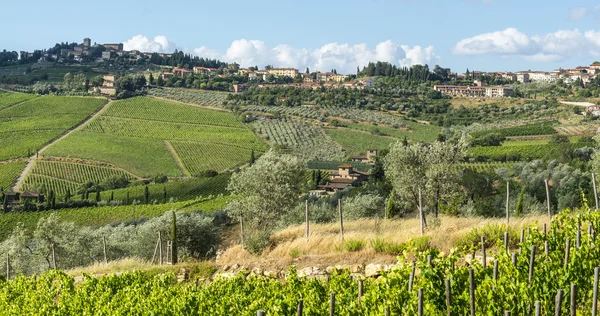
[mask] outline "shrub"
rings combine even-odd
[[[152,178],[152,182],[157,183],[164,183],[168,182],[168,177],[166,175],[162,174],[158,174]]]
[[[391,255],[402,255],[403,251],[407,249],[407,244],[405,243],[388,242],[379,238],[370,241],[371,246],[375,251],[379,253],[383,253]]]
[[[516,233],[507,228],[505,224],[486,224],[485,226],[471,230],[471,231],[460,238],[456,241],[455,245],[460,248],[463,247],[470,247],[474,245],[479,245],[481,241],[481,236],[484,236],[486,240],[486,247],[491,247],[495,245],[496,241],[503,240],[504,236],[504,232],[509,231],[509,245],[516,245],[518,240]]]
[[[124,188],[128,186],[130,182],[128,178],[122,175],[115,175],[106,178],[102,180],[100,186],[105,190],[112,190],[122,188]]]
[[[416,252],[423,252],[431,248],[430,243],[430,237],[428,236],[420,236],[422,237],[417,237],[411,240],[410,243],[411,248]]]
[[[290,249],[289,253],[290,257],[295,258],[297,258],[306,253],[304,252],[306,251],[302,251],[298,248],[296,247],[291,249]]]
[[[352,252],[356,252],[361,250],[365,247],[365,243],[363,240],[355,239],[349,239],[344,242],[344,249],[347,251]]]
[[[270,233],[267,231],[261,230],[263,231],[254,231],[248,234],[246,234],[245,239],[244,248],[252,254],[256,255],[260,255],[266,247],[267,248],[270,244]]]

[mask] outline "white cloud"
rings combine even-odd
[[[155,36],[152,40],[141,34],[139,34],[124,42],[124,50],[137,50],[145,52],[158,52],[165,53],[172,52],[177,48],[174,42],[169,41],[167,37],[162,35]]]
[[[592,30],[582,33],[578,29],[570,30],[559,30],[555,32],[541,35],[527,35],[514,28],[507,28],[506,30],[496,32],[480,34],[473,37],[461,40],[454,46],[454,53],[458,55],[487,55],[516,56],[529,61],[549,62],[563,60],[573,56],[597,56],[600,52],[600,32]]]
[[[406,57],[400,61],[400,65],[403,66],[409,67],[416,64],[422,64],[439,63],[440,58],[433,53],[434,46],[429,46],[424,48],[420,46],[415,46],[412,48],[403,44],[402,49],[406,52]]]
[[[591,9],[583,7],[576,7],[569,10],[569,19],[572,20],[580,20],[584,18],[590,14],[591,13]]]

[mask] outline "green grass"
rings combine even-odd
[[[181,210],[190,211],[194,211],[199,210],[205,213],[211,214],[219,210],[223,210],[229,202],[240,198],[232,195],[225,195],[227,196],[217,197],[213,199],[205,200],[199,202],[191,205]]]
[[[36,97],[35,95],[27,94],[14,93],[4,92],[0,91],[0,110],[1,110],[11,105],[28,100],[29,100]]]
[[[48,150],[48,154],[52,156],[82,158],[110,163],[141,177],[146,177],[161,173],[171,176],[181,176],[183,171],[179,169],[175,159],[180,159],[185,167],[194,175],[206,170],[220,171],[231,168],[249,160],[252,148],[258,153],[266,151],[267,147],[250,130],[246,128],[231,114],[223,111],[209,110],[183,104],[143,97],[138,97],[111,103],[104,113],[90,122],[79,132],[74,133]],[[168,145],[170,141],[176,153],[171,153]]]
[[[427,142],[434,142],[441,130],[440,127],[433,125],[428,125],[416,123],[410,121],[406,121],[405,124],[410,127],[410,130],[403,129],[383,126],[379,125],[378,126],[366,124],[352,123],[343,123],[349,128],[366,131],[377,134],[381,133],[390,136],[402,139],[405,137],[409,140]]]
[[[2,142],[0,149],[0,160],[24,157],[32,154],[52,140],[68,131],[86,118],[99,108],[106,101],[102,99],[73,97],[44,96],[32,99],[0,111],[0,138]],[[13,95],[1,93],[0,100],[4,100],[4,95]]]
[[[324,131],[333,138],[338,143],[343,147],[350,156],[355,155],[364,155],[368,148],[387,149],[391,143],[398,141],[398,139],[374,135],[364,132],[346,128],[336,128],[334,129],[328,128]]]
[[[25,168],[26,162],[13,162],[7,163],[0,164],[0,191],[9,191],[13,184],[15,183],[23,169]]]
[[[182,175],[175,162],[169,153],[163,141],[158,139],[118,136],[114,135],[89,132],[77,131],[65,138],[48,149],[44,154],[50,156],[80,158],[110,163],[118,167],[126,170],[138,176],[143,177],[155,175],[161,173],[176,176]]]
[[[26,229],[34,230],[40,218],[49,216],[52,213],[56,213],[63,221],[73,222],[77,225],[84,226],[101,226],[114,223],[119,223],[139,220],[143,218],[149,218],[162,215],[166,211],[183,209],[196,201],[188,201],[184,202],[148,205],[109,206],[66,209],[55,211],[25,212],[13,212],[0,214],[0,241],[5,239],[19,222],[23,224]]]
[[[549,135],[558,133],[553,127],[559,123],[555,121],[550,122],[545,122],[512,127],[497,129],[492,129],[470,133],[474,137],[480,137],[489,134],[493,133],[497,133],[507,137],[514,136],[541,135]]]

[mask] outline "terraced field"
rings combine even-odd
[[[21,172],[25,167],[26,162],[22,161],[15,162],[5,163],[0,163],[0,192],[2,191],[9,190],[16,181],[19,176]]]
[[[10,107],[5,106],[0,112],[0,138],[2,142],[0,149],[0,161],[9,159],[26,157],[33,154],[47,143],[71,129],[101,107],[106,101],[102,99],[92,98],[46,96],[34,98],[33,96],[22,97],[20,94],[17,98],[14,93],[1,93],[0,98],[0,104],[17,104]]]
[[[204,90],[182,89],[160,88],[149,89],[149,95],[167,99],[187,103],[196,104],[201,106],[218,107],[222,107],[224,101],[226,100],[228,93],[224,92],[208,91]]]
[[[138,97],[114,102],[98,117],[91,121],[80,131],[74,133],[51,147],[46,153],[51,156],[81,158],[109,163],[141,177],[151,176],[160,173],[172,176],[186,175],[185,171],[178,167],[179,162],[193,175],[206,170],[214,170],[219,171],[234,167],[249,160],[251,150],[255,150],[257,155],[268,148],[252,132],[244,127],[232,114],[221,111],[203,109],[189,105],[159,100],[147,97]],[[198,159],[199,154],[204,158]]]

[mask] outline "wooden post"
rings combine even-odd
[[[543,234],[544,238],[546,238],[547,230],[547,225],[545,222],[543,225]]]
[[[536,301],[535,304],[535,316],[541,316],[541,303],[540,301]]]
[[[550,202],[550,194],[549,190],[548,181],[546,178],[544,181],[545,185],[547,201],[547,209],[550,222],[552,218],[552,216]]]
[[[555,307],[555,316],[561,316],[562,314],[562,310],[563,294],[564,294],[562,289],[559,289],[557,295],[556,294]]]
[[[564,260],[564,268],[566,269],[568,265],[569,261],[570,249],[570,239],[566,239],[565,253]]]
[[[429,255],[427,257],[427,262],[429,267],[432,267],[433,266],[432,261],[432,257],[433,256]]]
[[[265,316],[265,311],[261,310],[258,310],[257,312],[257,316]]]
[[[418,316],[423,316],[423,290],[424,289],[420,288],[418,290]]]
[[[6,280],[9,280],[10,278],[10,258],[8,253],[7,252],[6,259]]]
[[[297,311],[297,316],[302,316],[303,314],[303,300],[301,299],[298,300]]]
[[[544,247],[545,255],[548,256],[549,254],[549,246],[548,241],[545,241],[544,243]]]
[[[358,302],[359,306],[361,302],[361,298],[363,295],[363,280],[359,280],[358,283]]]
[[[386,316],[390,316],[390,308],[388,307],[386,307],[384,311],[384,315]]]
[[[508,252],[509,242],[509,236],[508,232],[504,232],[504,246],[506,251]]]
[[[158,233],[159,252],[159,265],[162,265],[163,263],[162,245],[162,238],[160,230]]]
[[[519,243],[523,243],[524,239],[524,229],[521,229],[520,236],[520,238]]]
[[[330,316],[334,316],[335,314],[335,293],[331,292],[330,295],[330,312],[329,314]]]
[[[506,193],[506,225],[508,230],[509,223],[509,219],[510,215],[509,208],[510,190],[510,185],[508,181],[507,180]]]
[[[55,250],[55,246],[53,243],[51,246],[52,250],[52,254],[53,268],[55,271],[57,268],[56,261]]]
[[[420,226],[421,236],[425,235],[424,234],[424,216],[422,206],[422,201],[421,188],[419,188],[418,192],[419,204],[419,208]]]
[[[513,266],[516,266],[517,264],[517,253],[515,252],[513,253],[512,254],[512,262]]]
[[[510,316],[511,315],[510,311],[506,310],[504,312],[504,316]]]
[[[409,274],[408,291],[411,292],[412,290],[412,289],[415,273],[416,263],[414,260],[412,264],[412,269],[410,275]]]
[[[595,175],[596,174],[592,173],[592,177],[594,193],[595,201],[595,206],[596,210],[599,209],[599,203],[598,199],[597,186],[596,182]]]
[[[306,240],[308,243],[309,239],[309,209],[308,200],[306,200],[305,209],[305,234]]]
[[[107,260],[107,253],[106,240],[105,236],[102,237],[103,243],[103,247],[104,261],[106,265],[108,261]]]
[[[578,250],[581,246],[581,230],[579,229],[577,230],[576,241],[576,246]]]
[[[530,256],[529,269],[529,274],[528,285],[531,286],[532,278],[533,278],[534,266],[535,259],[536,247],[535,245],[532,245]]]
[[[486,268],[487,264],[486,251],[485,240],[485,236],[481,236],[481,240],[482,258],[482,264],[484,269]]]
[[[338,206],[340,225],[340,232],[341,240],[343,243],[344,239],[344,235],[343,220],[342,202],[340,198],[338,201]]]
[[[241,243],[243,249],[244,247],[244,243],[245,245],[244,238],[244,231],[243,218],[244,217],[240,216],[240,229]]]
[[[493,280],[497,281],[498,275],[498,260],[494,260],[493,269]]]
[[[597,316],[598,304],[598,285],[599,281],[600,267],[596,267],[594,270],[594,279],[593,290],[592,311],[592,316]]]
[[[452,301],[451,286],[451,279],[447,279],[445,280],[446,294],[446,299],[447,311],[447,315],[450,316],[451,314]]]
[[[474,294],[475,290],[474,271],[471,267],[469,270],[469,292],[470,310],[470,314],[471,316],[475,316],[475,299]]]
[[[570,315],[572,316],[576,316],[577,306],[577,285],[573,283],[571,284],[570,303]]]

